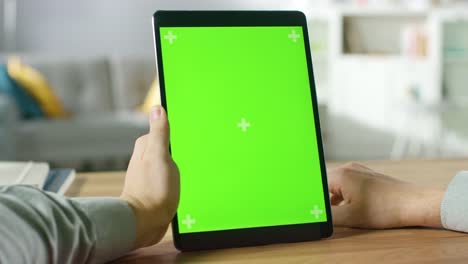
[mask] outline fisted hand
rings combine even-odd
[[[402,181],[374,171],[360,164],[353,163],[333,169],[328,172],[328,180],[334,225],[363,228],[373,228],[378,229],[411,226],[441,227],[440,211],[440,207],[444,192],[443,188],[430,188]]]

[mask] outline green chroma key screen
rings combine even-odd
[[[174,160],[178,163],[181,174],[181,197],[177,219],[180,233],[185,233],[320,222],[326,222],[325,205],[308,72],[304,41],[301,27],[161,27],[160,32],[166,99],[171,129],[171,147]]]

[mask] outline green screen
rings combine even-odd
[[[325,205],[308,72],[305,48],[301,27],[160,27],[160,33],[167,107],[171,128],[171,145],[173,158],[179,166],[181,174],[181,197],[178,213],[179,233],[185,233],[320,222],[326,221]]]

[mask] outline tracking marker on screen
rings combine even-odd
[[[174,41],[175,40],[177,39],[177,35],[174,35],[172,31],[168,31],[168,32],[164,37],[164,39],[168,40],[169,44],[172,45]]]
[[[323,213],[323,210],[319,209],[320,208],[316,205],[314,205],[314,209],[310,211],[310,214],[315,216],[315,219],[318,219],[320,215],[324,214]]]
[[[182,220],[182,224],[184,224],[185,225],[187,229],[191,229],[194,224],[196,223],[196,219],[194,219],[189,215],[191,214],[186,214],[185,219]]]
[[[252,125],[248,122],[247,122],[245,118],[243,118],[242,117],[241,122],[240,121],[237,125],[240,129],[241,127],[242,132],[245,132],[243,133],[247,132],[247,129]]]
[[[295,32],[297,31],[293,30],[292,30],[290,34],[289,33],[288,38],[292,40],[292,41],[296,43],[299,38],[300,38],[300,35]]]

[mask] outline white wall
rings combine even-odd
[[[277,0],[257,0],[253,1],[245,0],[230,1],[222,0],[117,0],[82,0],[78,1],[66,0],[18,0],[18,25],[17,40],[18,50],[22,52],[89,54],[153,54],[151,16],[157,9],[290,9],[301,8],[312,1],[300,0],[291,1]]]
[[[3,19],[4,21],[3,12],[3,0],[0,0],[0,51],[3,50],[3,41],[4,37],[3,28]]]

